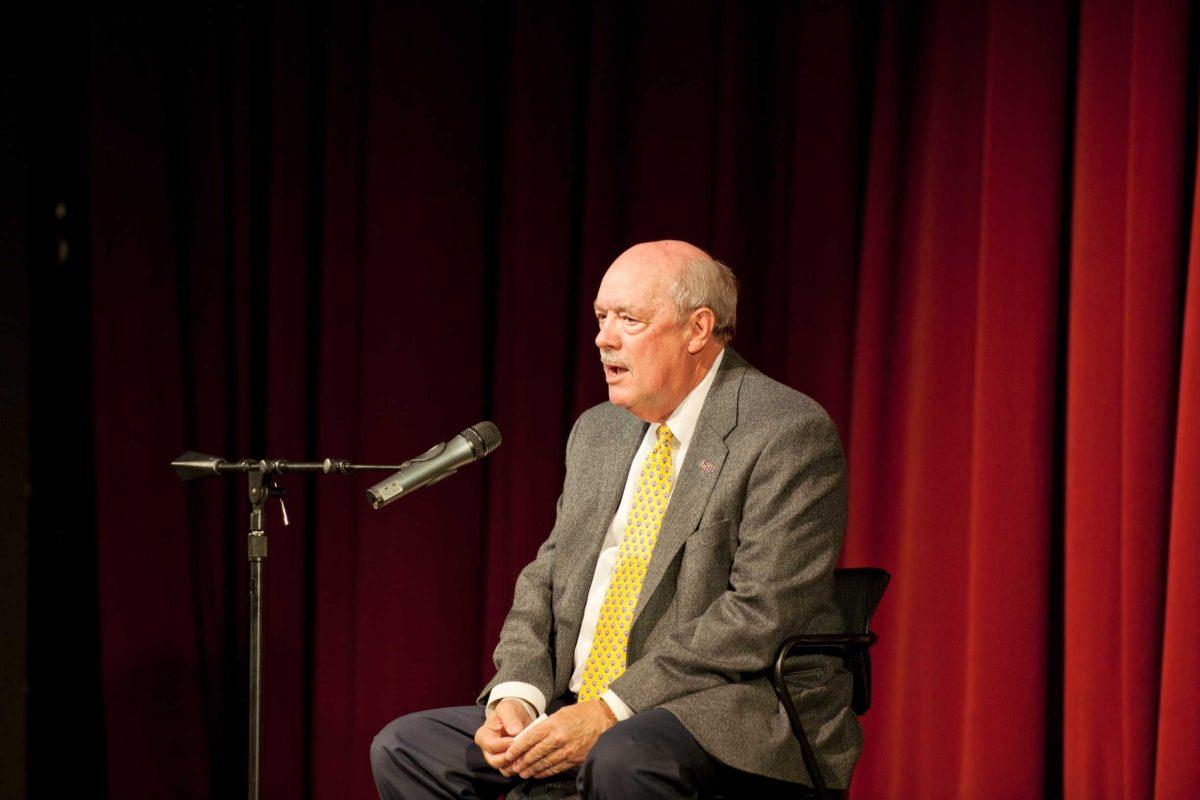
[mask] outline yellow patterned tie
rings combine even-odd
[[[665,424],[657,428],[657,442],[646,458],[638,478],[612,577],[601,607],[590,651],[585,666],[578,698],[580,702],[598,698],[626,669],[626,649],[634,611],[667,506],[671,484],[671,432]]]

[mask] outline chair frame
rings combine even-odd
[[[834,796],[827,787],[809,739],[804,729],[798,710],[784,679],[784,663],[791,655],[823,653],[842,656],[844,662],[857,653],[866,653],[877,641],[877,634],[869,630],[865,633],[814,634],[797,635],[786,640],[779,647],[770,678],[776,694],[787,714],[793,732],[800,746],[803,761],[812,783],[815,796],[821,800],[831,800]],[[868,571],[881,573],[887,577],[883,585],[885,590],[890,576],[886,571],[875,568],[835,569],[835,581],[844,576]],[[869,706],[869,675],[864,687],[855,686],[856,696],[863,689]],[[875,609],[871,607],[864,622],[868,628]],[[859,714],[866,712],[864,707],[853,709]],[[854,679],[857,685],[859,678],[855,674]],[[880,589],[880,599],[883,593]]]

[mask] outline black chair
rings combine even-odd
[[[793,637],[783,642],[777,653],[771,679],[774,689],[788,716],[792,730],[800,745],[804,763],[814,787],[810,796],[825,800],[833,800],[843,794],[827,789],[810,741],[805,732],[797,709],[784,681],[784,662],[789,656],[820,653],[840,655],[853,678],[852,711],[861,716],[869,709],[871,702],[871,679],[869,649],[876,641],[876,634],[870,630],[870,621],[889,583],[890,573],[880,568],[835,569],[834,582],[834,598],[845,619],[845,632],[840,634],[812,634]]]

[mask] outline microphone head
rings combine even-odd
[[[483,421],[464,430],[461,435],[470,445],[474,458],[479,459],[489,455],[499,447],[502,441],[501,435],[496,425],[489,421]]]
[[[198,478],[219,474],[218,467],[225,461],[217,457],[204,454],[189,450],[170,463],[182,482],[186,482]]]

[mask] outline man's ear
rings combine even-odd
[[[706,307],[702,307],[690,313],[688,321],[688,352],[693,355],[702,351],[712,339],[715,323],[715,316],[712,310]]]

